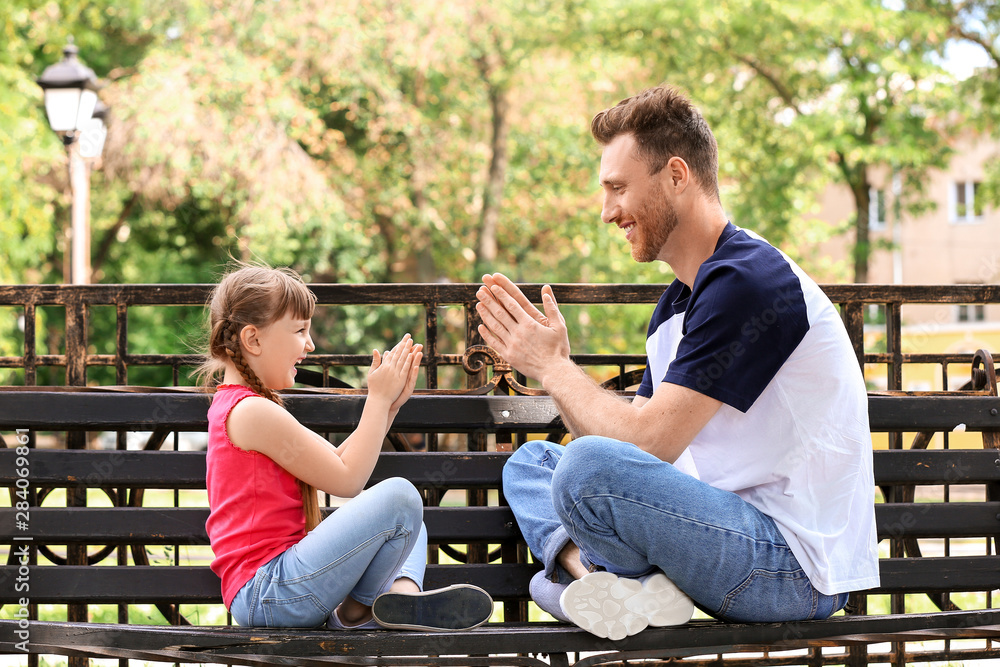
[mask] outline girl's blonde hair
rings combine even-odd
[[[226,274],[212,292],[209,301],[209,341],[205,359],[198,371],[206,387],[214,387],[227,362],[231,361],[252,390],[279,405],[284,405],[281,397],[273,390],[265,386],[244,358],[239,336],[244,327],[251,325],[262,328],[272,324],[287,313],[298,319],[311,319],[317,299],[294,270],[254,265],[243,265]],[[316,488],[299,480],[308,531],[312,530],[320,521]]]

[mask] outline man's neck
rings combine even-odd
[[[724,211],[719,203],[700,200],[699,205],[694,206],[688,214],[681,213],[681,221],[672,233],[659,258],[670,265],[677,279],[689,287],[692,287],[699,268],[715,251],[718,241],[728,222]]]

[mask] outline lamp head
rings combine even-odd
[[[71,137],[74,132],[83,128],[92,117],[97,101],[97,92],[100,87],[94,71],[78,60],[78,48],[71,41],[63,48],[64,59],[46,68],[36,82],[44,90],[46,112],[51,128],[58,133],[65,133]]]

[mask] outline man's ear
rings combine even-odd
[[[255,325],[246,325],[240,332],[239,338],[244,352],[248,353],[253,356],[258,356],[261,352],[261,345],[259,339],[259,331]]]
[[[664,186],[673,190],[674,194],[679,194],[685,190],[691,183],[691,173],[689,165],[681,157],[675,156],[670,158],[660,174],[664,180]]]

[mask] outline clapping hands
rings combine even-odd
[[[391,350],[381,353],[377,350],[373,350],[373,359],[368,375],[369,396],[384,399],[389,403],[389,412],[390,418],[395,416],[401,406],[412,394],[417,378],[422,357],[422,345],[414,343],[409,333],[405,335]]]

